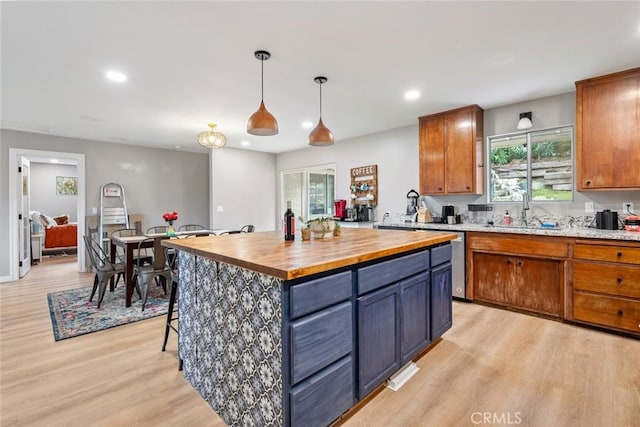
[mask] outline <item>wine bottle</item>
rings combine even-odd
[[[287,241],[293,241],[295,238],[295,217],[292,211],[291,206],[291,201],[287,201],[287,209],[284,216],[283,228],[284,234],[284,239]]]

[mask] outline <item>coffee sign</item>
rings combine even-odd
[[[378,197],[377,180],[377,165],[370,165],[353,168],[351,170],[351,187],[350,185],[352,203],[357,204],[376,206]]]

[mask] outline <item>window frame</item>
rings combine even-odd
[[[324,211],[326,213],[318,214],[309,214],[310,210],[310,178],[312,174],[322,170],[333,169],[333,194],[335,200],[336,188],[336,181],[337,169],[335,163],[324,164],[316,165],[300,168],[289,169],[280,171],[280,218],[282,218],[286,209],[285,180],[285,175],[302,173],[304,177],[303,187],[301,193],[301,200],[302,212],[294,212],[296,219],[300,216],[306,220],[318,217],[333,216],[333,200],[327,200],[327,204]],[[282,222],[279,220],[279,227],[282,228]]]
[[[572,124],[561,125],[537,129],[532,129],[488,136],[486,138],[486,161],[487,202],[493,204],[510,204],[522,202],[519,200],[493,200],[493,193],[492,166],[491,159],[492,149],[491,144],[492,140],[506,138],[520,138],[524,136],[526,143],[527,156],[526,173],[526,190],[529,202],[552,203],[572,203],[575,199],[576,158],[575,153],[575,126]],[[569,131],[571,140],[571,195],[570,199],[564,200],[555,200],[533,199],[532,183],[533,179],[532,174],[532,138],[537,134],[550,133],[554,131],[561,131],[565,129]]]

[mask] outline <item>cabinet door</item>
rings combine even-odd
[[[399,286],[394,285],[358,298],[358,316],[359,380],[358,389],[360,398],[364,397],[381,383],[400,367],[398,354],[399,314]]]
[[[400,365],[402,366],[413,358],[429,344],[430,340],[429,286],[429,272],[424,272],[400,283],[401,326],[400,355]]]
[[[562,317],[563,309],[563,275],[564,265],[562,261],[527,258],[523,257],[512,257],[513,273],[514,275],[511,288],[507,291],[507,302],[514,306],[541,313]]]
[[[445,116],[445,152],[446,178],[445,187],[447,193],[473,193],[475,189],[476,163],[475,162],[475,121],[474,112],[470,110],[464,110],[452,113]]]
[[[510,283],[512,279],[512,262],[511,258],[507,256],[473,252],[474,295],[474,299],[501,304],[507,303],[507,288],[511,287]]]
[[[430,301],[431,340],[438,338],[452,326],[452,270],[451,263],[445,263],[431,270]]]
[[[441,194],[445,192],[445,161],[444,124],[444,116],[438,116],[421,118],[419,122],[419,159],[420,181],[420,194]]]
[[[638,114],[640,99],[640,68],[637,69],[576,83],[577,89],[577,115],[576,119],[577,129],[576,150],[577,182],[579,190],[626,188],[640,188],[640,175],[637,168],[640,163],[640,150],[637,145],[640,140],[640,118]]]

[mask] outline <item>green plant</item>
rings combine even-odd
[[[311,228],[314,233],[320,233],[322,238],[328,233],[332,233],[336,225],[336,223],[334,219],[330,217],[317,217],[307,221],[307,225]]]

